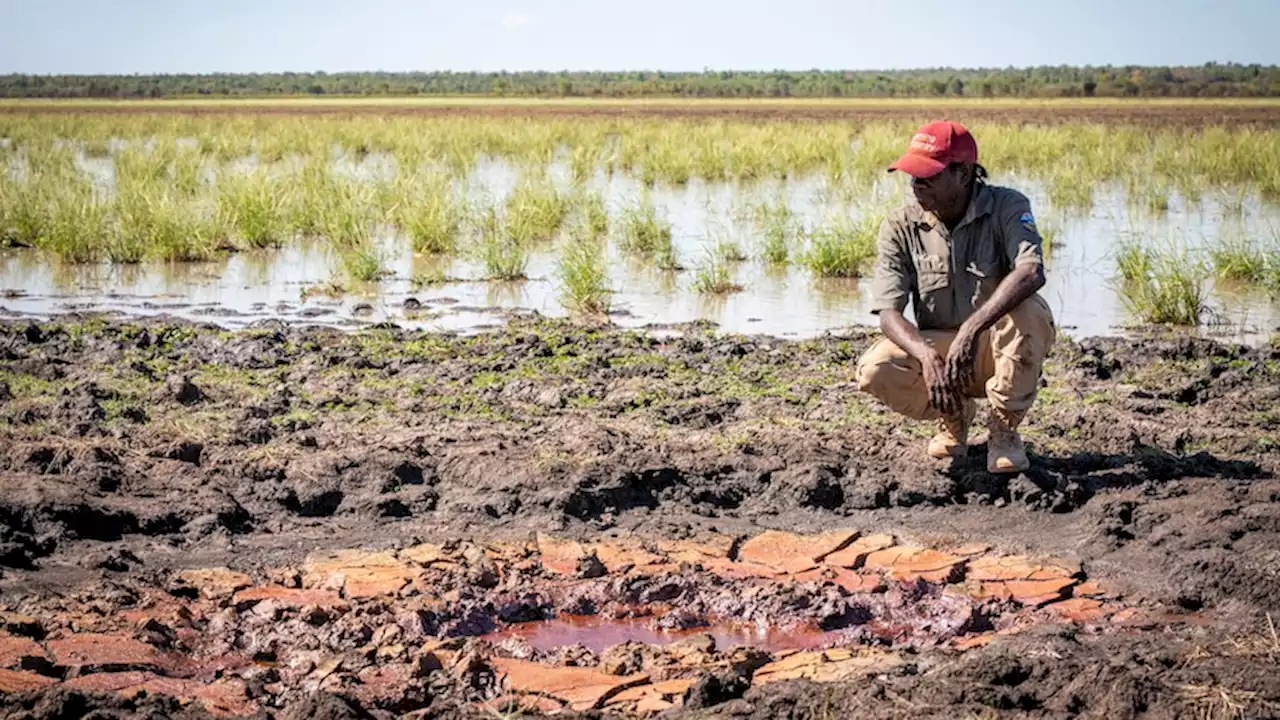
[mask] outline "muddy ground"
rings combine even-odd
[[[923,458],[930,426],[897,420],[853,386],[853,364],[875,335],[861,330],[805,341],[719,335],[700,325],[643,333],[557,321],[517,320],[504,330],[467,337],[377,328],[353,333],[269,323],[237,332],[163,319],[134,322],[71,317],[55,323],[0,324],[0,590],[6,631],[0,635],[0,717],[196,717],[208,714],[292,717],[518,717],[507,695],[525,662],[626,678],[648,673],[634,703],[623,707],[621,684],[581,705],[561,690],[526,695],[561,713],[703,717],[1280,717],[1280,345],[1249,348],[1176,335],[1063,341],[1054,349],[1039,402],[1025,428],[1035,467],[1010,479],[986,474],[982,444],[954,466]],[[544,649],[476,638],[516,623],[585,614],[640,618],[658,628],[696,629],[725,619],[796,632],[766,647]],[[840,542],[890,535],[897,547],[933,549],[953,560],[937,577],[859,558],[837,566],[819,552],[799,566],[743,554],[766,528],[811,535],[853,528]],[[981,577],[972,551],[986,557],[1060,558],[1070,577],[1049,600],[952,591]],[[819,646],[855,649],[857,657],[823,656],[827,675],[793,671],[782,646],[806,636],[797,629],[821,630]],[[176,653],[193,658],[247,658],[204,677],[156,658]],[[129,645],[98,663],[76,648],[91,631]],[[645,560],[615,567],[604,553],[600,542],[640,544]],[[435,599],[407,629],[400,614],[425,594]],[[284,660],[303,651],[315,654],[301,672]],[[712,545],[719,555],[688,559],[689,548]],[[324,651],[364,653],[330,666]],[[401,617],[391,632],[368,618]],[[1074,595],[1075,614],[1051,610]],[[395,696],[370,694],[382,682]]]
[[[0,106],[0,113],[75,113],[221,115],[330,115],[347,116],[376,115],[518,117],[709,119],[830,121],[863,121],[926,120],[939,117],[961,117],[967,122],[1017,122],[1041,124],[1084,122],[1186,127],[1223,126],[1232,127],[1249,126],[1266,128],[1280,126],[1280,105],[1219,103],[1211,101],[1175,104],[1145,101],[1010,104],[997,102],[989,106],[948,103],[881,103],[871,100],[843,103],[808,102],[801,100],[792,103],[659,100],[655,102],[476,103],[464,101],[453,105],[446,101],[419,105],[395,102],[362,104],[316,101],[269,103],[245,103],[228,100],[213,104],[184,105],[180,103],[159,104],[145,101],[89,107],[79,103],[60,106],[55,102],[21,106]]]

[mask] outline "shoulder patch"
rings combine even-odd
[[[1035,231],[1036,229],[1035,223],[1033,215],[1029,210],[1020,216],[1020,222],[1027,230]]]

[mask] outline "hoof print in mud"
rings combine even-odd
[[[183,406],[192,406],[200,403],[206,399],[205,392],[187,376],[179,376],[168,379],[165,384],[165,394],[174,401]]]

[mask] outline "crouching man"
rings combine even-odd
[[[1017,429],[1035,400],[1044,361],[1056,335],[1051,310],[1037,292],[1045,283],[1042,245],[1027,198],[1015,190],[988,185],[973,136],[959,123],[934,121],[916,132],[905,154],[889,168],[911,175],[914,201],[888,217],[880,230],[875,268],[872,311],[877,314],[884,336],[861,357],[857,370],[859,386],[902,415],[919,420],[940,420],[940,431],[929,443],[927,453],[935,458],[962,457],[967,453],[968,430],[975,413],[974,399],[986,398],[990,403],[988,469],[995,474],[1025,471],[1030,465]],[[912,325],[903,314],[910,300],[917,324]]]

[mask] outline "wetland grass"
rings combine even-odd
[[[219,190],[217,201],[219,212],[245,248],[264,248],[281,246],[290,239],[292,234],[288,217],[283,183],[270,177],[265,171],[258,170],[243,174],[225,173],[219,179]]]
[[[1216,242],[1209,249],[1208,254],[1216,277],[1227,281],[1250,284],[1267,284],[1272,277],[1280,272],[1280,238],[1257,242],[1241,231],[1220,235]]]
[[[598,193],[584,193],[579,196],[577,204],[582,227],[594,237],[602,237],[607,236],[609,229],[609,217],[603,197]]]
[[[784,201],[780,199],[773,203],[761,204],[752,209],[752,218],[761,232],[761,237],[759,253],[762,260],[771,265],[785,265],[791,256],[793,246],[800,239],[801,228],[794,214]]]
[[[192,201],[170,194],[156,195],[136,190],[119,193],[115,203],[117,244],[130,255],[129,261],[152,259],[168,261],[199,261],[211,259],[217,255],[227,233],[216,216],[207,215]]]
[[[86,188],[58,193],[52,199],[48,208],[48,214],[33,243],[35,247],[53,254],[63,261],[71,263],[84,263],[95,262],[105,256],[115,260],[131,262],[135,261],[133,248],[117,242],[109,226],[110,208]]]
[[[404,197],[393,215],[396,222],[409,237],[415,252],[431,254],[449,254],[454,252],[466,217],[465,206],[455,198],[447,181],[435,181],[420,187],[410,186],[408,197]]]
[[[874,257],[879,220],[868,216],[857,221],[843,215],[830,222],[813,230],[809,244],[799,260],[817,277],[860,277]]]
[[[1206,285],[1210,273],[1206,264],[1185,248],[1172,247],[1157,249],[1146,246],[1136,239],[1126,239],[1116,248],[1116,265],[1118,273],[1118,293],[1129,312],[1142,323],[1197,327],[1208,313]]]
[[[723,295],[742,291],[743,287],[733,281],[730,263],[721,253],[719,246],[707,250],[695,268],[692,289],[699,294],[710,295]]]
[[[506,200],[505,207],[508,231],[519,244],[550,240],[561,227],[571,208],[570,199],[558,191],[547,176],[524,179]]]
[[[494,208],[490,208],[480,223],[480,239],[477,250],[478,258],[484,267],[487,279],[503,281],[509,281],[525,279],[529,253],[527,247],[508,232],[503,219]]]
[[[572,312],[588,315],[608,314],[611,302],[605,247],[599,236],[589,227],[583,225],[573,228],[557,262],[556,275],[560,283],[560,303]]]
[[[354,281],[363,282],[373,282],[384,276],[387,272],[384,268],[384,259],[379,249],[371,241],[360,244],[344,247],[338,250],[338,256],[339,264],[345,276]]]
[[[374,234],[374,228],[378,221],[378,209],[374,196],[374,189],[368,185],[349,180],[336,182],[334,192],[323,210],[321,220],[321,232],[336,254],[339,267],[348,279],[359,282],[372,282],[385,275],[383,252],[378,248]]]
[[[673,241],[672,228],[669,222],[659,214],[653,203],[647,198],[643,198],[637,203],[624,209],[619,220],[621,234],[618,246],[625,252],[652,260],[660,269],[669,270],[680,269]]]

